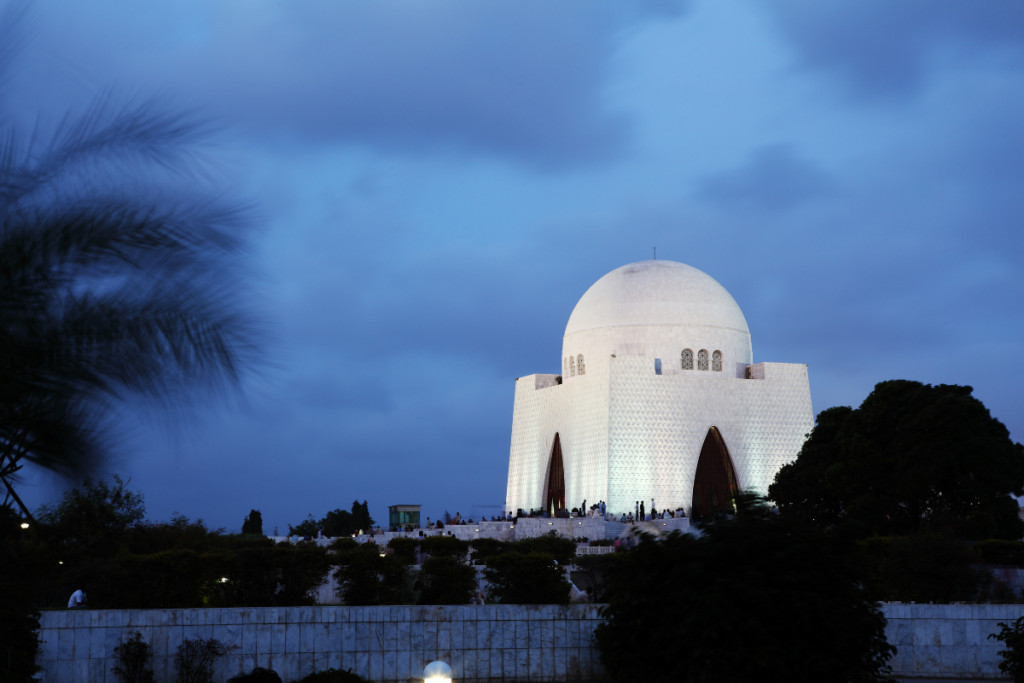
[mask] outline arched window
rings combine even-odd
[[[580,354],[577,359],[577,369],[579,375],[585,375],[584,355]]]
[[[568,359],[564,357],[563,360],[563,376],[569,376],[568,365]]]
[[[681,366],[683,370],[692,370],[694,366],[694,362],[693,351],[687,348],[682,351],[681,358]]]
[[[575,376],[576,372],[575,373],[575,368],[574,357],[570,355],[569,360],[569,375],[571,376]]]
[[[707,371],[709,368],[709,355],[707,350],[702,349],[698,352],[697,363],[697,369],[703,371]]]
[[[721,372],[723,368],[722,357],[722,353],[717,350],[713,352],[712,359],[712,370],[715,371]]]

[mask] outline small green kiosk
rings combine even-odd
[[[389,528],[394,531],[401,530],[407,527],[412,527],[414,530],[420,528],[420,505],[394,505],[389,507]]]

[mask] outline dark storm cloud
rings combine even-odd
[[[1024,55],[1024,4],[1015,0],[992,0],[985,2],[963,2],[959,0],[860,0],[856,2],[822,2],[818,0],[773,0],[768,4],[784,33],[793,42],[804,65],[837,73],[859,94],[871,97],[904,96],[918,90],[936,59],[971,56],[1006,57],[1019,65]]]
[[[768,145],[755,150],[748,164],[734,171],[710,176],[699,183],[698,197],[720,205],[731,205],[752,210],[784,211],[833,190],[833,182],[827,175],[796,155],[790,145]]]
[[[681,13],[682,2],[655,1],[636,4],[574,0],[556,3],[533,0],[514,2],[439,2],[200,3],[170,7],[116,4],[112,7],[39,5],[46,10],[38,32],[41,52],[77,74],[103,74],[103,81],[116,80],[121,87],[144,88],[155,82],[229,121],[245,125],[265,135],[290,137],[314,144],[344,142],[407,154],[416,150],[479,152],[515,158],[536,166],[579,165],[616,158],[624,152],[630,125],[625,115],[605,106],[603,95],[609,56],[621,34],[643,20]]]

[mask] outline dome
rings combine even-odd
[[[587,290],[572,312],[565,331],[565,337],[581,332],[609,328],[667,326],[704,327],[738,332],[749,337],[749,331],[741,309],[726,289],[706,273],[685,264],[664,260],[648,260],[625,265],[605,275]]]

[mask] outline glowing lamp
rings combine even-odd
[[[442,661],[435,661],[428,664],[424,669],[424,681],[431,683],[451,683],[452,675],[452,671],[449,665]]]
[[[29,527],[30,526],[28,522],[23,522],[22,524],[21,522],[20,528],[24,529],[28,529]]]

